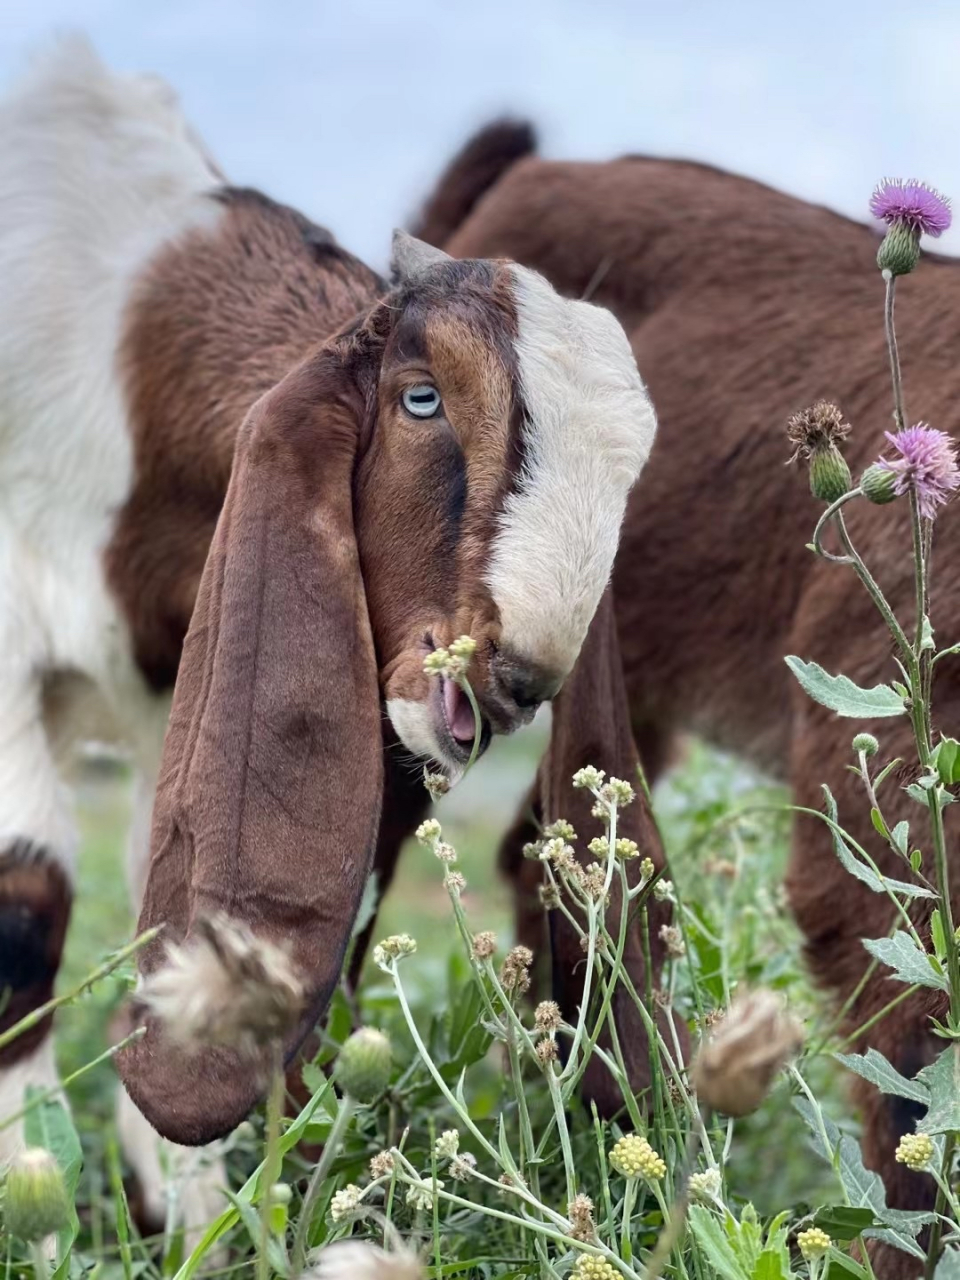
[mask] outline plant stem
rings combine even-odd
[[[942,1231],[942,1216],[946,1203],[945,1186],[938,1184],[935,1206],[935,1218],[930,1229],[930,1235],[923,1280],[932,1280],[939,1260]],[[944,1183],[948,1183],[956,1144],[956,1134],[952,1132],[946,1135],[943,1159],[941,1167],[941,1177]]]
[[[883,272],[886,284],[884,319],[885,317],[885,331],[891,370],[891,377],[894,400],[894,418],[896,430],[900,431],[904,430],[905,420],[901,372],[894,321],[895,289],[896,278],[888,271]]]
[[[350,1095],[344,1095],[340,1102],[337,1114],[321,1156],[311,1176],[303,1201],[294,1239],[291,1263],[291,1274],[297,1276],[302,1273],[308,1245],[309,1230],[314,1211],[327,1175],[349,1126],[356,1105]]]

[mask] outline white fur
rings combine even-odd
[[[524,440],[526,459],[519,489],[508,497],[494,544],[487,578],[502,621],[502,646],[563,676],[571,670],[612,569],[628,492],[648,458],[655,432],[655,416],[624,331],[611,313],[589,303],[562,299],[541,276],[523,267],[511,267],[519,323],[516,343],[521,384],[528,414]]]
[[[160,246],[192,227],[213,226],[223,212],[203,194],[218,184],[218,176],[185,122],[168,87],[150,77],[118,76],[106,70],[83,40],[62,42],[40,61],[0,104],[0,652],[0,852],[8,837],[32,839],[69,867],[74,849],[72,810],[56,767],[59,750],[87,733],[89,704],[96,704],[98,737],[106,710],[111,734],[127,745],[149,780],[155,772],[168,704],[149,695],[134,662],[126,628],[105,581],[101,557],[117,512],[131,490],[131,447],[115,357],[125,309],[138,274]],[[57,1076],[49,1037],[34,1054],[0,1072],[0,1116],[17,1109],[26,1084],[53,1086]],[[0,1152],[20,1140],[15,1126],[0,1135]],[[56,698],[43,697],[53,676],[60,677]]]

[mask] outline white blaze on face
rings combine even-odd
[[[623,329],[610,312],[588,303],[562,299],[539,274],[513,265],[513,289],[518,318],[516,347],[527,418],[523,428],[525,462],[518,487],[506,500],[486,577],[502,621],[501,646],[565,677],[574,664],[612,569],[629,489],[647,460],[655,433],[655,415]]]

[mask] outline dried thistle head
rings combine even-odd
[[[586,1242],[593,1240],[596,1234],[594,1218],[594,1205],[592,1200],[583,1193],[577,1195],[568,1204],[568,1216],[570,1224],[570,1234],[574,1239]]]
[[[492,957],[495,953],[497,946],[497,935],[491,931],[480,931],[472,939],[472,954],[474,958],[481,961]]]
[[[701,1102],[712,1109],[726,1115],[737,1117],[749,1114],[758,1108],[769,1090],[774,1076],[800,1049],[804,1037],[800,1025],[785,1009],[781,999],[769,990],[761,989],[735,998],[729,1010],[700,1048],[691,1073],[691,1080]]]
[[[524,946],[515,946],[508,953],[504,960],[500,975],[501,982],[507,994],[523,994],[530,988],[530,977],[529,970],[534,958],[531,950]]]
[[[147,977],[138,996],[162,1023],[168,1037],[189,1051],[211,1046],[227,1046],[252,1059],[263,1058],[266,1047],[284,1039],[294,1028],[303,1008],[305,988],[286,950],[254,934],[246,924],[221,914],[196,919],[189,942],[167,944],[167,963]]]
[[[561,1026],[562,1016],[559,1005],[553,1000],[547,1000],[539,1003],[536,1008],[534,1018],[535,1031],[545,1034],[552,1034]]]
[[[808,460],[816,453],[828,450],[831,446],[838,448],[851,432],[851,425],[844,421],[842,413],[838,406],[830,402],[821,400],[809,407],[793,414],[788,420],[786,429],[788,438],[794,449],[789,461]]]
[[[323,1248],[318,1254],[314,1263],[305,1274],[302,1280],[423,1280],[424,1272],[418,1256],[404,1246],[399,1246],[388,1252],[364,1241],[345,1240]]]

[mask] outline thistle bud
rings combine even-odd
[[[392,1067],[392,1051],[389,1039],[379,1030],[372,1028],[362,1028],[349,1037],[342,1047],[334,1067],[334,1077],[345,1092],[361,1103],[370,1104],[385,1091],[389,1083]]]
[[[746,1116],[758,1108],[767,1094],[774,1076],[799,1049],[802,1042],[801,1027],[785,1010],[779,998],[767,989],[736,997],[730,1009],[701,1047],[691,1073],[692,1082],[701,1102],[711,1109],[732,1117]]]
[[[270,1230],[275,1236],[282,1237],[286,1231],[288,1219],[288,1207],[292,1197],[291,1187],[285,1183],[276,1183],[270,1188],[268,1200],[269,1224]]]
[[[16,1156],[11,1162],[6,1175],[4,1213],[6,1226],[10,1234],[28,1243],[36,1243],[60,1231],[68,1225],[70,1217],[70,1204],[61,1171],[54,1157],[43,1148],[28,1148]]]
[[[920,256],[919,234],[910,226],[901,222],[892,224],[881,242],[877,255],[877,266],[882,271],[889,271],[894,276],[908,274],[917,266]]]
[[[870,501],[876,504],[881,505],[891,502],[897,497],[896,484],[896,473],[877,464],[873,464],[864,471],[860,479],[859,484],[864,496]]]
[[[862,752],[867,756],[872,756],[878,753],[879,747],[879,743],[877,739],[874,735],[867,733],[860,733],[855,736],[852,742],[852,747],[855,752]]]
[[[850,468],[837,447],[832,444],[824,448],[814,450],[811,456],[809,474],[811,491],[816,498],[830,505],[850,490],[852,483]]]

